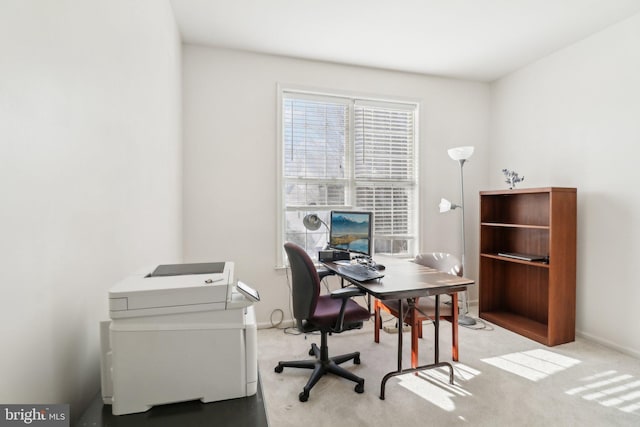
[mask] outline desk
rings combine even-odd
[[[454,303],[454,321],[457,321],[457,292],[466,290],[468,286],[474,284],[473,280],[466,278],[452,275],[427,267],[415,263],[408,260],[384,259],[386,267],[383,278],[367,282],[359,282],[348,277],[340,272],[339,265],[333,262],[323,262],[325,266],[336,274],[373,296],[381,300],[398,300],[400,319],[404,319],[402,300],[406,299],[410,310],[415,309],[415,302],[417,297],[435,296],[436,301],[435,316],[434,363],[403,370],[402,363],[402,345],[403,338],[401,324],[398,329],[398,353],[397,370],[390,372],[383,377],[381,384],[380,399],[385,400],[385,385],[390,378],[408,373],[445,366],[449,368],[450,374],[450,383],[453,384],[454,378],[453,367],[449,362],[439,362],[439,312],[440,294],[452,294]]]

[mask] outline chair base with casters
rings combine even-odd
[[[419,350],[418,339],[422,337],[422,325],[424,321],[431,320],[435,315],[435,298],[431,297],[423,297],[416,300],[414,309],[409,310],[409,305],[406,301],[402,301],[403,307],[403,313],[406,313],[404,321],[398,323],[405,323],[409,325],[411,329],[411,367],[415,369],[418,365],[418,360]],[[457,294],[452,294],[452,305],[440,303],[440,319],[444,319],[450,321],[452,325],[452,361],[458,361],[458,352],[457,303]],[[397,318],[399,317],[399,303],[397,300],[383,301],[376,299],[374,302],[374,317],[375,321],[374,332],[374,341],[379,344],[380,332],[382,325],[380,314],[381,310],[386,312]]]
[[[285,367],[312,369],[313,371],[307,383],[299,395],[299,399],[302,403],[308,400],[310,390],[318,381],[323,376],[329,372],[357,383],[354,390],[358,393],[364,393],[364,380],[339,365],[348,361],[353,360],[354,364],[360,364],[360,352],[355,352],[338,356],[328,357],[327,332],[322,332],[320,349],[314,342],[308,355],[315,356],[315,360],[289,361],[279,362],[275,369],[275,373],[281,373]]]

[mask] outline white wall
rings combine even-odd
[[[0,257],[2,264],[0,271],[0,338],[0,403],[71,403],[73,419],[99,391],[98,321],[107,318],[107,290],[118,280],[148,264],[161,260],[177,262],[182,260],[181,208],[181,99],[180,43],[169,3],[154,0],[68,1],[4,0],[0,6]]]
[[[636,265],[640,256],[640,200],[637,184],[640,178],[640,14],[624,21],[495,82],[492,87],[491,153],[488,172],[492,188],[505,188],[500,170],[504,168],[513,169],[525,176],[524,187],[553,186],[569,186],[578,188],[577,329],[578,333],[629,353],[640,356],[640,335],[636,330],[640,293]]]
[[[289,292],[284,271],[276,270],[277,120],[277,84],[294,85],[331,90],[416,99],[421,102],[420,134],[420,191],[423,202],[421,206],[422,249],[458,252],[460,244],[459,211],[440,216],[437,206],[442,195],[459,202],[459,167],[446,153],[447,148],[462,145],[475,145],[478,151],[465,167],[469,232],[468,248],[469,272],[472,277],[476,275],[478,190],[485,187],[488,131],[489,86],[485,84],[262,55],[187,45],[183,49],[184,171],[184,255],[187,262],[227,259],[235,261],[238,278],[256,287],[263,298],[256,308],[259,323],[268,326],[273,310],[282,309],[287,319],[291,316],[288,306]],[[275,312],[274,322],[281,317]]]

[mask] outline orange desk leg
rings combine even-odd
[[[377,299],[375,299],[374,304],[374,341],[375,343],[379,343],[379,339],[381,326],[380,308],[381,302]]]
[[[420,324],[422,323],[414,308],[409,315],[409,323],[411,327],[411,367],[414,368],[418,367],[418,348],[419,344],[418,341],[419,335],[421,338],[421,329]]]
[[[458,351],[458,296],[457,292],[451,294],[452,302],[452,326],[451,324],[452,330],[452,357],[453,361],[458,361],[459,356]]]

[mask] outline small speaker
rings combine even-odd
[[[341,251],[325,250],[321,250],[318,254],[318,258],[320,262],[327,261],[350,260],[350,252]]]
[[[333,257],[334,251],[321,250],[319,253],[318,257],[319,261],[333,261]]]

